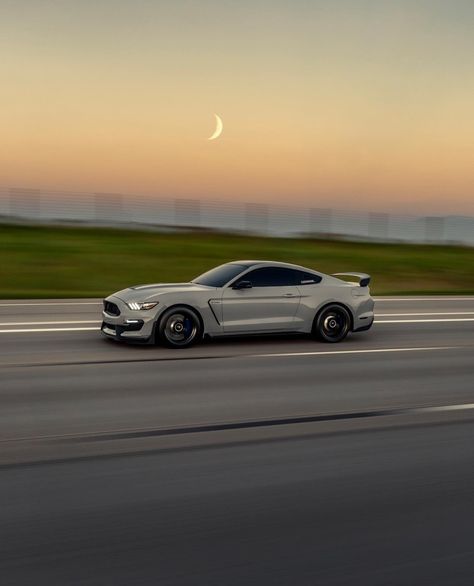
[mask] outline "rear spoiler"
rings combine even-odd
[[[338,277],[342,276],[351,277],[355,277],[359,279],[359,283],[360,287],[367,287],[369,284],[371,280],[371,276],[367,274],[355,272],[347,273],[343,272],[345,273],[336,273],[331,276]]]

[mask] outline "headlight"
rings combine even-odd
[[[126,304],[128,305],[128,307],[133,310],[149,310],[153,308],[157,305],[158,305],[158,302],[130,302]]]

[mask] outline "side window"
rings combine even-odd
[[[295,271],[297,274],[297,285],[313,285],[317,283],[321,282],[322,278],[321,276],[311,273],[300,271]]]
[[[268,267],[254,270],[242,277],[242,280],[247,280],[251,282],[253,287],[263,287],[292,286],[296,285],[298,272],[290,269],[275,267]]]

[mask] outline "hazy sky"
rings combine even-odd
[[[474,213],[474,0],[23,0],[0,0],[0,187],[14,186],[74,190],[134,192],[181,197],[205,197],[254,201],[297,202],[341,207],[432,212]],[[207,141],[215,128],[214,112],[224,119],[224,133],[217,141]]]

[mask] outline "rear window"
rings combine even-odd
[[[297,271],[298,275],[297,280],[297,285],[312,285],[321,282],[322,278],[321,276],[315,274],[302,271]]]

